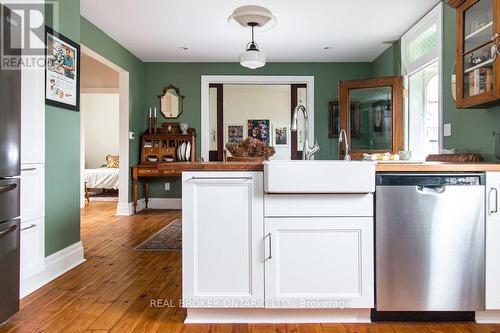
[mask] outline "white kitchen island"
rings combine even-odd
[[[189,310],[186,321],[191,323],[310,322],[370,322],[370,309],[374,307],[373,194],[375,187],[375,164],[371,162],[309,161],[305,162],[272,162],[264,164],[264,172],[246,171],[183,172],[183,306]]]

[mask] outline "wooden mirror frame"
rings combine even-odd
[[[181,95],[180,90],[179,88],[171,84],[164,88],[164,89],[162,94],[157,97],[160,99],[160,112],[166,120],[167,119],[177,119],[183,112],[183,101],[185,97],[186,96]],[[179,99],[179,112],[177,116],[175,117],[167,117],[163,112],[161,106],[161,98],[165,96],[169,90],[174,90],[176,93]]]
[[[351,139],[349,113],[350,115],[349,96],[350,90],[364,89],[384,87],[391,87],[392,99],[392,146],[391,153],[397,153],[404,149],[403,136],[403,130],[404,126],[403,119],[403,76],[395,76],[393,77],[385,77],[370,79],[343,81],[339,81],[339,102],[340,108],[339,113],[341,129],[346,129],[349,144],[351,147]],[[350,150],[351,159],[358,160],[363,159],[363,153],[384,153],[388,150]],[[339,150],[339,158],[342,159],[345,154],[342,144]]]

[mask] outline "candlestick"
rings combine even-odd
[[[154,118],[158,117],[157,116],[157,109],[155,106],[154,111]]]
[[[149,118],[152,118],[152,109],[150,106],[149,111]]]

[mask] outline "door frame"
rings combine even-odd
[[[237,75],[201,75],[201,139],[201,158],[205,161],[209,161],[210,141],[210,84],[239,84],[280,85],[305,84],[307,88],[307,103],[306,107],[309,115],[309,141],[314,143],[314,76],[269,76],[261,75],[257,76]]]
[[[81,52],[116,71],[119,75],[119,87],[118,91],[119,95],[119,157],[120,161],[119,166],[119,201],[116,210],[116,215],[126,216],[131,215],[129,204],[130,173],[129,170],[129,114],[130,110],[129,105],[130,101],[129,96],[129,72],[125,70],[83,44],[81,44]],[[81,165],[81,182],[83,184],[84,165]],[[81,152],[81,164],[84,162],[84,148]],[[84,122],[81,112],[81,131],[83,130]]]

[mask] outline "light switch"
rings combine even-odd
[[[129,140],[134,140],[135,138],[135,133],[133,132],[129,132]]]
[[[452,128],[451,123],[448,123],[444,124],[443,132],[443,136],[448,137],[452,136]]]

